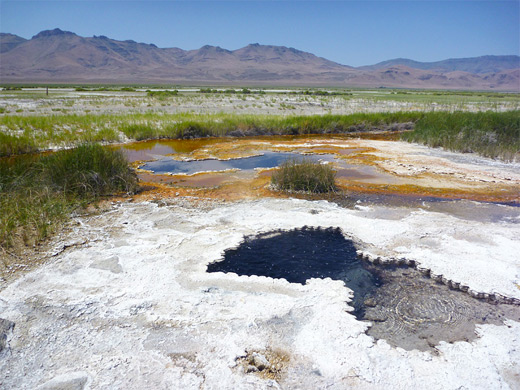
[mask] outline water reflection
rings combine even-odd
[[[155,160],[166,155],[177,154],[188,154],[194,151],[216,143],[220,143],[225,142],[221,139],[195,139],[191,140],[158,140],[138,142],[117,146],[116,149],[122,150],[130,162]]]
[[[206,160],[182,161],[175,160],[167,157],[154,161],[148,162],[139,167],[142,169],[157,174],[184,174],[189,175],[201,172],[212,172],[238,169],[239,170],[253,170],[256,168],[273,168],[278,166],[288,159],[302,159],[303,155],[296,153],[283,153],[264,151],[262,155],[250,157],[225,160],[210,159]],[[334,161],[334,156],[330,155],[306,155],[305,159],[316,161],[322,160],[325,161]]]

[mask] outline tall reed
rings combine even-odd
[[[447,113],[443,112],[426,113],[421,119],[416,122],[414,131],[402,134],[402,138],[407,141],[421,143],[433,147],[442,147],[449,150],[464,152],[474,152],[487,157],[498,158],[507,161],[520,160],[520,111],[498,112],[487,111],[478,113],[460,112]]]

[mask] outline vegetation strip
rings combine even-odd
[[[454,112],[449,114],[441,112],[426,113],[421,119],[417,121],[413,132],[402,134],[402,139],[411,142],[423,143],[431,147],[442,147],[449,150],[461,152],[475,152],[485,157],[498,158],[507,161],[520,160],[520,111],[498,112],[478,112],[480,113]]]
[[[405,140],[462,152],[473,151],[488,157],[499,158],[509,161],[516,159],[520,150],[520,110],[505,112],[432,112],[362,113],[346,115],[285,116],[181,113],[177,114],[142,113],[118,115],[89,115],[21,116],[5,116],[0,118],[0,157],[44,150],[54,147],[67,147],[86,142],[110,143],[123,141],[125,137],[136,140],[159,139],[185,139],[206,137],[276,135],[330,134],[353,133],[362,131],[415,130],[402,135]]]
[[[297,116],[242,115],[224,114],[214,114],[200,115],[189,113],[169,114],[145,113],[143,114],[109,115],[64,115],[42,116],[5,116],[0,118],[1,140],[0,152],[3,156],[47,149],[51,146],[60,146],[64,147],[84,142],[120,142],[125,137],[137,140],[173,138],[182,139],[205,137],[314,134],[331,133],[344,133],[374,129],[387,130],[392,124],[410,122],[418,120],[422,114],[416,113],[372,114]]]
[[[84,144],[74,149],[62,151],[46,156],[31,156],[30,158],[0,159],[0,247],[5,251],[26,245],[32,245],[45,238],[57,228],[74,211],[103,196],[124,192],[134,192],[137,187],[137,180],[135,175],[130,169],[127,161],[121,152],[107,149],[95,144]]]

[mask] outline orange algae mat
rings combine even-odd
[[[430,197],[511,203],[520,203],[520,170],[513,164],[497,163],[487,159],[479,159],[473,156],[466,161],[465,156],[398,141],[379,135],[372,139],[365,135],[359,137],[331,135],[325,136],[288,136],[241,138],[217,138],[190,140],[148,141],[125,145],[120,147],[137,169],[141,183],[149,189],[139,196],[148,197],[192,196],[228,200],[248,199],[263,197],[286,197],[293,194],[280,193],[270,187],[270,175],[274,169],[197,173],[192,175],[156,174],[139,170],[143,162],[166,158],[183,161],[219,159],[224,160],[243,158],[260,155],[266,151],[299,153],[303,156],[311,154],[318,155],[323,154],[335,156],[334,166],[337,172],[336,181],[340,192],[348,192]]]

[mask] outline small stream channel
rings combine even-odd
[[[375,265],[359,258],[354,243],[343,235],[340,229],[304,227],[288,231],[274,231],[244,238],[243,242],[236,248],[226,250],[222,260],[208,265],[207,272],[231,272],[240,275],[255,275],[286,279],[290,282],[304,284],[310,278],[329,278],[342,281],[355,293],[350,304],[354,309],[353,313],[359,320],[368,321],[372,324],[367,333],[377,339],[385,339],[391,345],[410,350],[414,349],[436,351],[435,346],[442,342],[470,341],[476,338],[475,324],[503,325],[505,318],[520,321],[520,306],[481,300],[437,282],[412,267],[393,265]]]

